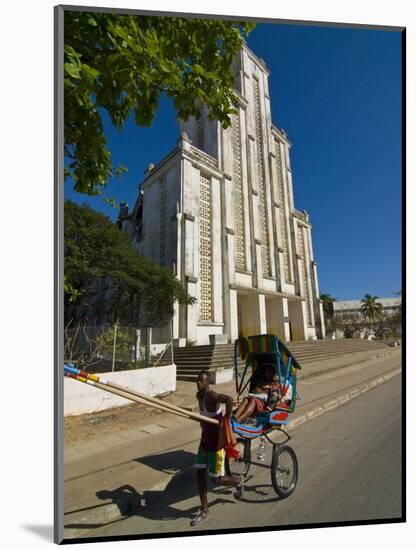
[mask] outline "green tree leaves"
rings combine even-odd
[[[234,56],[241,46],[241,40],[254,28],[254,24],[230,21],[118,15],[106,13],[65,12],[64,83],[65,109],[65,154],[68,160],[64,177],[71,177],[76,191],[92,195],[101,194],[108,180],[118,171],[113,166],[104,133],[100,109],[106,109],[114,126],[120,129],[133,111],[137,125],[150,126],[154,119],[160,96],[164,93],[173,98],[180,119],[186,120],[190,115],[199,116],[199,104],[207,104],[210,118],[219,120],[225,127],[229,126],[232,107],[234,82],[231,65]]]
[[[181,284],[171,271],[156,264],[140,255],[131,244],[126,233],[118,229],[108,218],[86,206],[80,206],[66,200],[64,208],[64,261],[65,283],[65,305],[78,304],[89,305],[97,311],[111,312],[115,318],[127,323],[138,322],[139,315],[150,327],[164,322],[173,315],[173,305],[176,301],[186,304],[193,304],[196,300],[188,296]],[[101,301],[97,290],[97,284],[104,280],[106,292]]]
[[[378,298],[377,296],[373,296],[369,294],[366,294],[363,299],[360,300],[362,304],[360,309],[367,320],[368,319],[371,323],[381,318],[383,310],[381,302],[377,302]]]
[[[337,299],[328,294],[322,294],[321,293],[320,298],[322,301],[323,308],[325,316],[325,318],[330,318],[332,319],[334,315],[333,302]]]

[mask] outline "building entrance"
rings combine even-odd
[[[278,297],[266,297],[266,313],[267,333],[276,335],[280,339],[284,341],[285,340],[284,319],[283,303],[283,299]]]
[[[259,298],[257,294],[238,294],[237,297],[238,325],[238,332],[239,336],[248,336],[262,333],[261,321],[260,317]]]
[[[291,340],[299,341],[307,339],[306,338],[304,320],[303,306],[304,302],[300,300],[288,300],[288,308],[290,323]]]

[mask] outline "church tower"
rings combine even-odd
[[[322,305],[320,301],[316,264],[313,254],[310,222],[307,213],[296,210],[294,204],[290,152],[291,145],[284,131],[272,124],[268,80],[270,73],[264,61],[258,58],[244,43],[233,65],[235,80],[235,106],[231,127],[224,130],[218,122],[209,120],[205,106],[199,119],[191,117],[181,125],[181,136],[175,149],[155,166],[150,166],[140,187],[141,193],[133,212],[136,229],[133,239],[140,252],[163,265],[171,267],[190,295],[198,298],[194,306],[177,306],[174,321],[174,338],[185,338],[204,345],[211,340],[232,341],[240,335],[272,333],[287,341],[325,337]]]

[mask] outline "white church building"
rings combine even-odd
[[[269,69],[244,43],[233,66],[235,77],[235,108],[231,128],[223,129],[219,122],[208,119],[205,107],[200,119],[192,118],[181,124],[181,136],[174,149],[156,165],[150,165],[141,184],[138,198],[125,226],[141,254],[172,269],[188,293],[198,299],[193,306],[176,305],[173,323],[173,339],[183,338],[201,345],[211,342],[233,342],[238,336],[265,333],[275,334],[286,341],[325,338],[325,329],[308,213],[295,210],[290,159],[291,144],[284,132],[272,124],[268,83]]]

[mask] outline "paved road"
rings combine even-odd
[[[300,469],[298,486],[294,494],[286,500],[279,501],[270,484],[270,469],[253,465],[248,479],[244,500],[240,502],[234,501],[230,489],[217,489],[210,493],[211,514],[198,528],[202,530],[229,529],[245,527],[280,526],[295,524],[362,520],[367,519],[400,518],[401,511],[401,377],[397,376],[390,381],[357,398],[343,406],[295,430],[291,444],[297,453]],[[140,515],[121,520],[100,528],[89,530],[88,535],[97,537],[117,535],[193,531],[189,526],[190,517],[197,511],[199,504],[195,486],[190,485],[160,499],[158,504],[141,510]]]

